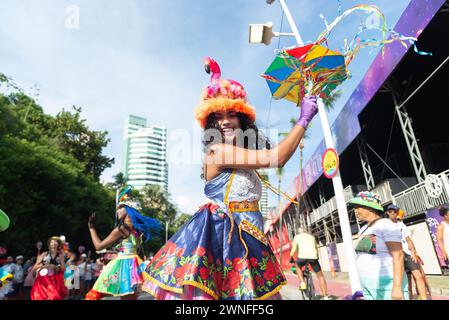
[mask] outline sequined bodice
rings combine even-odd
[[[262,186],[260,181],[256,173],[252,170],[242,170],[237,170],[230,189],[228,201],[233,201],[259,201],[261,197],[262,191]]]
[[[262,191],[262,186],[260,181],[255,172],[251,170],[236,169],[234,177],[229,192],[228,201],[249,201],[260,200]],[[224,206],[224,199],[232,173],[232,169],[226,169],[213,179],[206,183],[205,190],[205,195],[210,199],[216,203]]]
[[[54,258],[53,259],[50,253],[47,253],[43,259],[42,262],[44,265],[52,264],[57,265],[61,263],[59,256],[57,256]]]
[[[134,233],[131,233],[130,236],[122,240],[121,243],[116,246],[117,250],[119,251],[118,255],[128,255],[137,254],[137,241],[136,237]]]

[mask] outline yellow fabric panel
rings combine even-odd
[[[316,45],[310,50],[306,57],[305,62],[318,58],[322,56],[326,56],[341,55],[341,54],[328,49],[329,48],[324,47],[320,45]]]

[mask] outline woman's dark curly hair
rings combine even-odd
[[[263,149],[271,149],[272,147],[271,143],[267,137],[261,132],[259,130],[255,124],[243,113],[237,112],[237,116],[239,119],[241,127],[240,129],[244,132],[247,132],[247,130],[253,130],[254,132],[255,139],[251,139],[247,136],[244,137],[243,142],[243,148],[248,149],[258,150]],[[216,118],[215,113],[212,113],[208,116],[206,125],[204,129],[204,133],[203,140],[204,150],[206,150],[210,145],[220,143],[224,143],[225,139],[222,133],[219,125]],[[221,141],[214,141],[214,135],[209,136],[207,130],[214,129],[221,133]],[[200,178],[205,179],[204,173],[202,173]]]
[[[237,116],[239,119],[241,125],[241,129],[244,133],[248,130],[253,130],[255,134],[256,139],[252,141],[246,136],[243,142],[243,147],[246,149],[254,149],[258,150],[263,149],[271,149],[271,144],[269,140],[265,136],[257,127],[244,113],[237,112]],[[211,113],[207,118],[207,122],[205,128],[205,133],[203,138],[203,142],[205,149],[211,144],[224,143],[224,136],[222,135],[222,141],[214,141],[213,137],[208,137],[207,132],[210,129],[215,129],[221,132],[221,129],[216,119],[215,113]]]

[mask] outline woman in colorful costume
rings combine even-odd
[[[62,300],[66,298],[67,294],[67,289],[64,283],[65,261],[63,247],[63,243],[59,237],[55,236],[48,240],[47,244],[48,244],[49,251],[41,254],[37,259],[36,263],[31,271],[32,272],[37,274],[31,290],[31,300]]]
[[[155,219],[144,216],[137,211],[141,209],[138,203],[127,200],[119,202],[117,208],[117,213],[118,224],[104,241],[99,238],[94,227],[95,213],[90,216],[88,225],[93,243],[96,250],[101,250],[109,247],[118,241],[121,240],[116,247],[119,252],[118,256],[107,264],[102,271],[95,283],[92,290],[87,293],[85,300],[98,300],[105,296],[117,296],[124,300],[132,300],[137,299],[137,286],[143,283],[142,271],[140,267],[142,261],[138,254],[138,250],[141,245],[141,237],[144,236],[148,241],[151,237],[152,232],[156,231],[161,228],[159,222]]]
[[[0,300],[4,299],[6,295],[14,290],[13,285],[13,275],[5,270],[5,269],[0,267]],[[5,212],[0,209],[0,232],[4,231],[9,227],[10,223],[9,217],[7,216]]]
[[[2,268],[0,266],[0,300],[3,300],[8,294],[14,290],[13,283],[13,275]]]
[[[66,263],[66,269],[64,275],[64,282],[68,290],[68,294],[70,298],[74,293],[74,290],[79,290],[79,271],[76,262],[77,257],[76,253],[70,252],[68,254],[69,258],[67,262]]]
[[[254,124],[255,118],[255,109],[248,103],[243,86],[236,81],[220,79],[221,72],[217,63],[212,58],[205,58],[205,72],[212,73],[211,85],[206,87],[196,112],[196,118],[205,131],[204,140],[206,155],[203,171],[205,181],[205,194],[212,202],[201,207],[193,216],[166,244],[153,258],[144,273],[145,282],[141,289],[150,293],[157,299],[211,300],[215,299],[232,300],[269,299],[280,299],[279,291],[286,280],[263,231],[263,221],[258,202],[261,198],[262,186],[255,168],[282,167],[290,158],[297,148],[309,123],[318,110],[315,97],[306,97],[301,108],[301,116],[297,124],[280,144],[272,150],[267,140],[263,138]],[[242,139],[243,134],[253,133],[253,139]]]

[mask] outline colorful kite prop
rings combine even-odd
[[[407,49],[407,42],[413,45],[415,52],[421,55],[432,55],[429,53],[418,51],[415,43],[417,39],[413,37],[407,37],[399,34],[393,30],[387,28],[385,16],[376,6],[366,5],[359,5],[345,11],[338,17],[322,32],[314,43],[290,49],[282,50],[262,76],[266,80],[273,97],[277,99],[285,99],[299,105],[305,95],[318,95],[324,99],[328,98],[339,84],[350,77],[347,67],[361,48],[382,46],[382,54],[384,54],[384,45],[398,41]],[[327,48],[327,40],[332,31],[344,18],[357,11],[369,12],[375,15],[380,23],[369,27],[361,27],[350,43],[346,40],[341,53]],[[363,39],[362,34],[368,30],[380,30],[382,34],[382,39]]]
[[[349,75],[346,68],[344,56],[337,52],[332,51],[322,45],[310,44],[305,46],[299,47],[289,50],[285,50],[278,55],[263,76],[267,81],[269,87],[272,94],[275,99],[280,99],[284,98],[299,105],[306,94],[314,94],[318,95],[322,98],[327,98],[337,86],[347,79]]]

